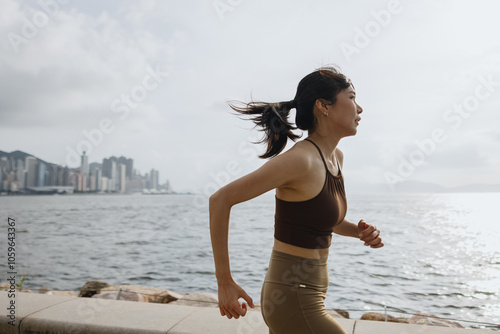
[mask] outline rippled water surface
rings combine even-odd
[[[417,194],[353,195],[349,197],[348,218],[355,223],[362,218],[378,227],[383,232],[385,247],[377,250],[369,249],[353,238],[334,236],[329,259],[330,285],[326,301],[327,308],[348,309],[354,319],[369,310],[381,310],[385,305],[398,309],[389,313],[396,316],[419,311],[449,318],[500,323],[500,194],[469,194]],[[208,227],[207,198],[193,195],[124,196],[118,195],[75,195],[70,196],[5,196],[0,198],[0,211],[2,222],[0,271],[7,273],[5,251],[6,247],[7,217],[16,218],[17,260],[18,271],[26,273],[26,287],[36,291],[42,286],[64,290],[78,290],[88,280],[103,280],[111,284],[130,284],[159,287],[181,292],[217,292]],[[233,208],[231,215],[230,242],[231,267],[236,280],[258,303],[273,241],[274,198],[269,193],[261,197]],[[476,323],[461,323],[466,326],[480,327]],[[500,329],[493,326],[486,326],[490,329]]]

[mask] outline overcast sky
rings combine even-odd
[[[0,151],[22,150],[49,162],[76,167],[78,163],[71,152],[87,151],[91,163],[113,155],[132,158],[137,169],[143,174],[153,168],[160,171],[160,181],[170,180],[173,190],[212,191],[217,183],[222,184],[255,169],[264,162],[256,157],[265,148],[251,143],[260,137],[249,122],[234,116],[225,102],[229,100],[263,100],[273,102],[293,99],[300,78],[322,65],[336,64],[355,84],[358,102],[364,109],[357,136],[342,139],[340,146],[345,155],[344,172],[347,182],[385,183],[414,180],[453,187],[473,183],[500,183],[500,25],[500,4],[496,1],[290,1],[237,0],[161,1],[26,1],[0,0]]]

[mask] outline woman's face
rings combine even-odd
[[[337,102],[333,105],[327,105],[328,115],[327,120],[329,117],[334,131],[343,136],[341,137],[355,135],[361,118],[359,115],[364,111],[357,103],[355,99],[356,95],[355,89],[351,86],[337,94]]]

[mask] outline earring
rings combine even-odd
[[[329,113],[325,112],[322,114],[326,117],[329,115],[327,114]]]

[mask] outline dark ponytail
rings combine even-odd
[[[257,102],[252,102],[245,104],[240,108],[233,103],[229,103],[230,107],[237,112],[244,115],[251,115],[251,118],[256,125],[262,128],[265,134],[263,139],[258,143],[267,143],[267,151],[258,157],[266,159],[273,157],[279,154],[286,146],[288,139],[295,140],[301,137],[291,131],[296,129],[288,120],[288,116],[291,109],[295,107],[295,101],[291,101],[275,103]]]
[[[328,101],[332,104],[336,103],[337,94],[343,90],[349,88],[352,84],[350,80],[343,74],[333,67],[322,67],[304,77],[298,84],[297,91],[294,99],[290,101],[277,103],[255,102],[251,102],[239,107],[230,102],[229,104],[231,108],[240,114],[253,116],[251,118],[257,126],[261,127],[265,133],[265,137],[259,143],[267,143],[267,151],[259,157],[263,158],[269,158],[278,155],[285,147],[289,138],[294,141],[301,137],[291,131],[297,128],[313,133],[317,125],[317,121],[314,115],[314,105],[319,98]],[[296,113],[295,128],[288,120],[289,111],[294,108],[296,109]]]

